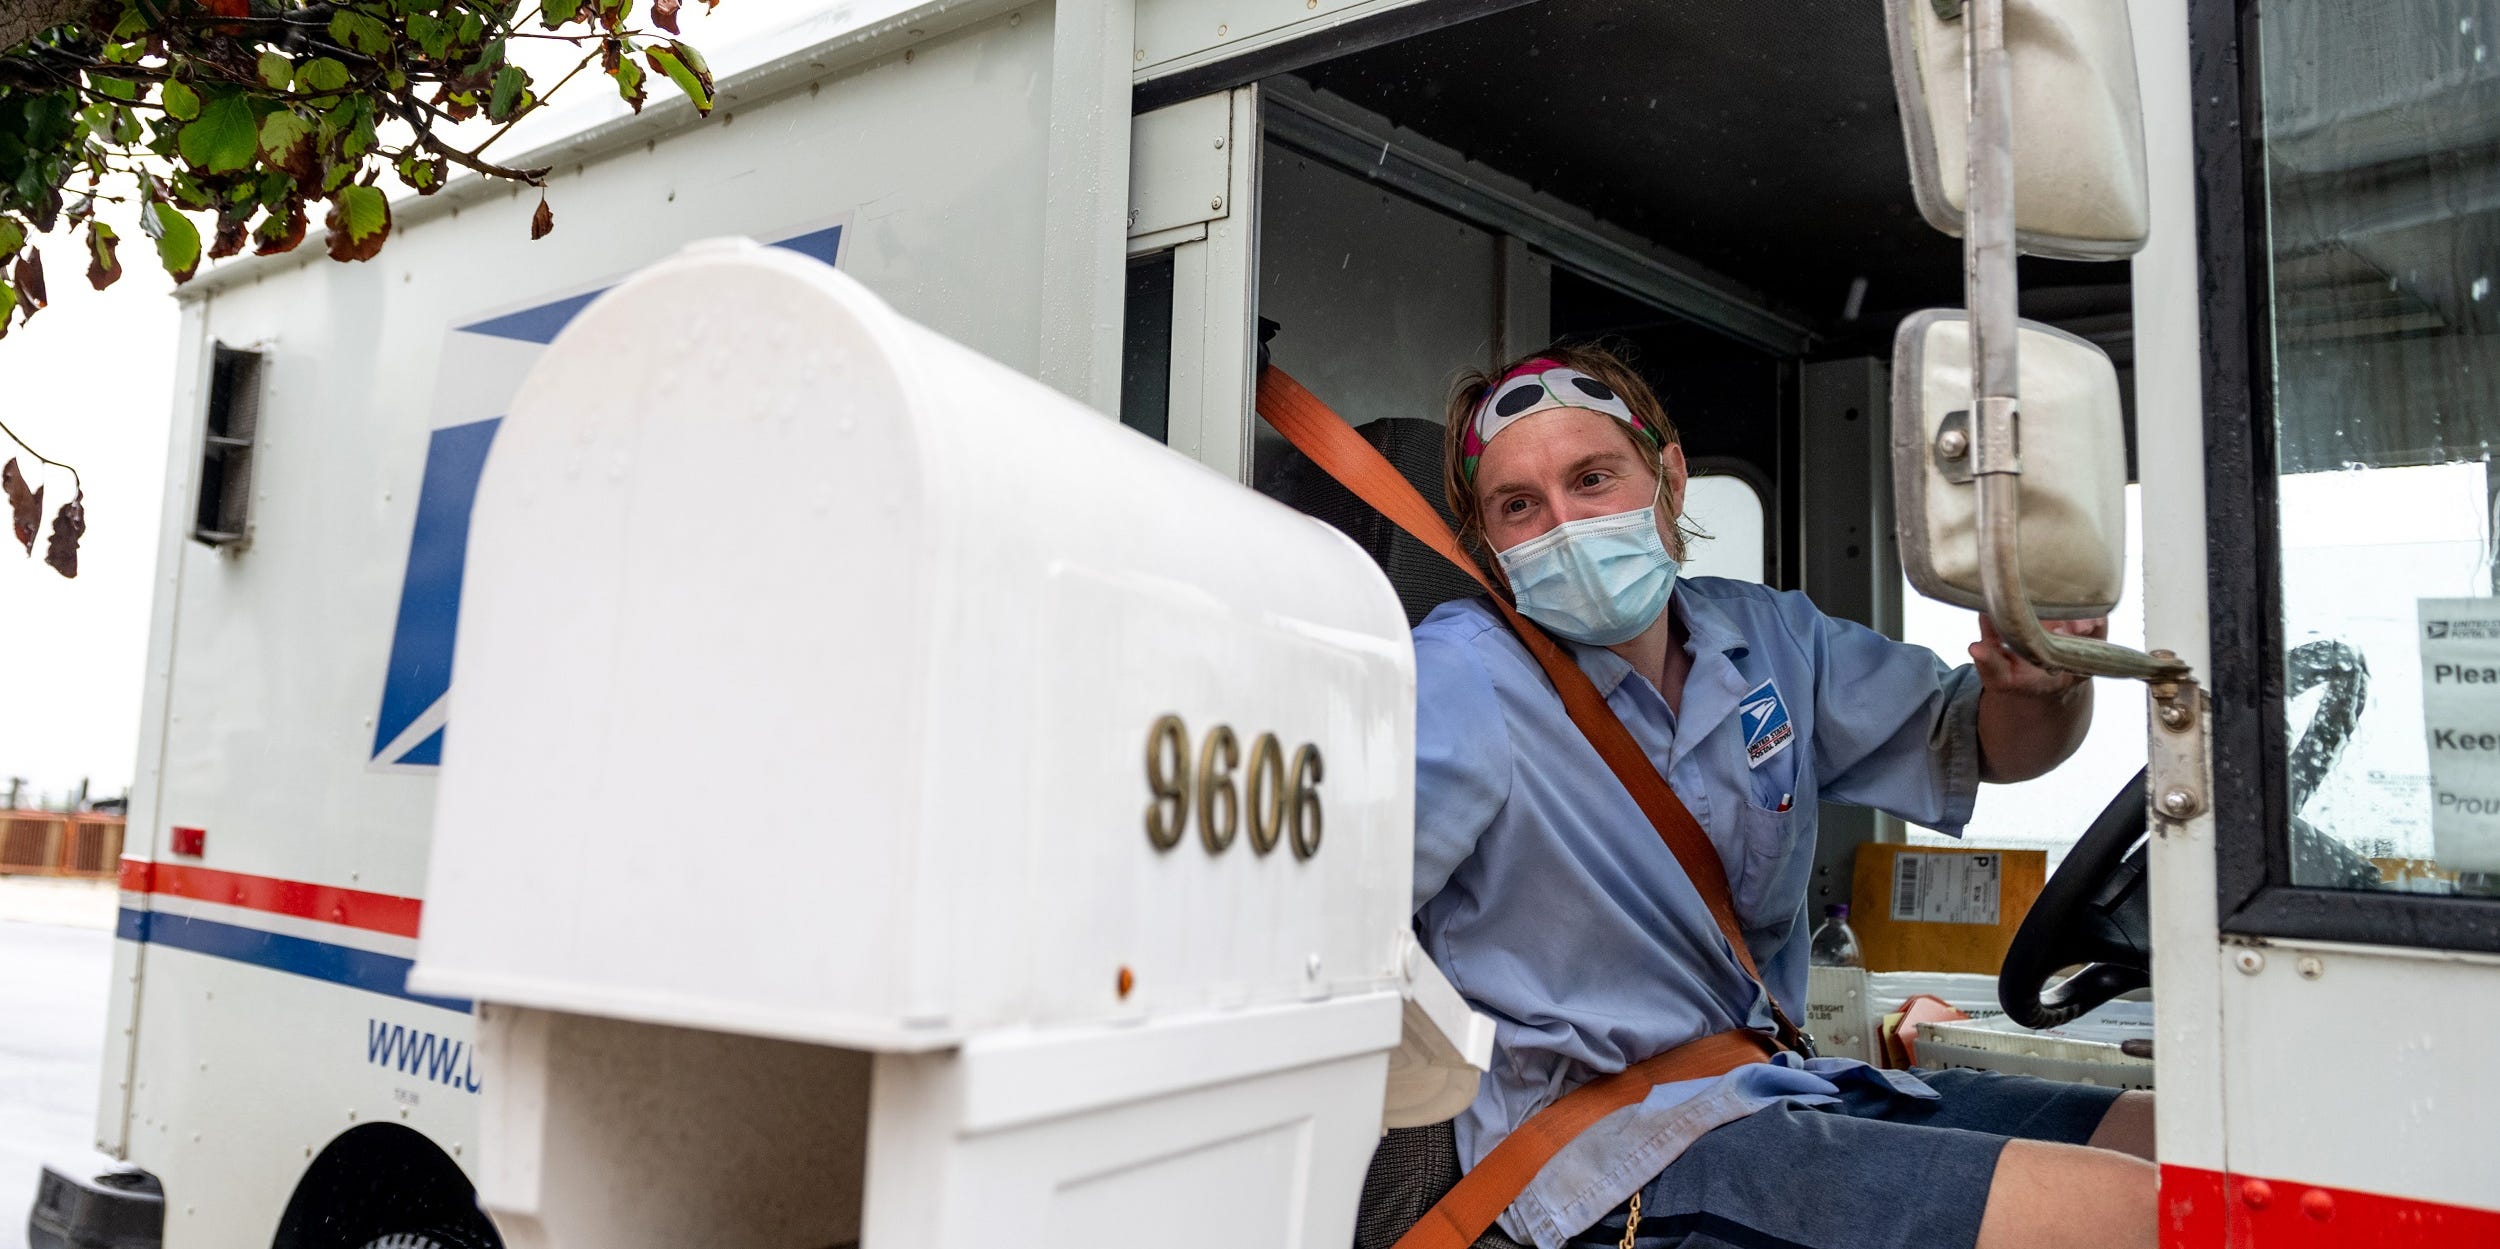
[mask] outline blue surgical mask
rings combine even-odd
[[[1652,506],[1631,511],[1568,522],[1498,553],[1498,559],[1514,591],[1519,611],[1554,634],[1585,644],[1611,646],[1631,640],[1652,625],[1666,608],[1680,566],[1666,551]]]

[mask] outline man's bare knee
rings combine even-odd
[[[2157,1243],[2157,1171],[2150,1162],[2110,1150],[2018,1139],[2008,1143],[1998,1158],[1981,1224],[1977,1249],[2152,1249]]]
[[[2156,1161],[2154,1094],[2143,1091],[2126,1091],[2112,1104],[2088,1142],[2092,1147],[2116,1151],[2149,1161]]]

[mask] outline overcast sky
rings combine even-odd
[[[97,795],[119,794],[132,775],[164,472],[177,315],[169,285],[135,226],[123,220],[125,277],[106,292],[90,289],[80,242],[65,236],[40,236],[51,306],[0,339],[0,421],[46,456],[75,465],[85,483],[87,527],[76,580],[63,579],[41,562],[45,538],[39,536],[31,559],[11,541],[0,553],[0,760],[0,784],[23,777],[32,791],[56,797],[90,777]],[[0,454],[14,454],[32,483],[46,488],[46,516],[73,492],[69,474],[42,466],[0,438]]]
[[[25,778],[32,793],[58,798],[87,778],[98,796],[120,793],[132,777],[167,449],[177,315],[169,284],[131,217],[108,210],[105,215],[123,238],[124,277],[105,293],[89,289],[79,235],[41,235],[51,306],[0,340],[0,420],[44,455],[76,466],[86,484],[88,525],[77,580],[64,580],[41,563],[42,537],[31,560],[11,543],[0,554],[0,764],[0,801],[10,778]],[[892,0],[847,5],[820,0],[727,0],[717,15],[690,3],[682,16],[683,33],[724,73],[752,58],[744,46],[783,42],[772,30],[820,15],[838,21],[844,8],[868,17],[895,6]],[[585,77],[556,97],[546,121],[560,129],[603,110],[606,81]],[[14,453],[33,483],[46,487],[46,515],[73,492],[68,474],[43,467],[0,437],[0,459]],[[579,53],[538,41],[515,55],[551,82]],[[318,221],[306,246],[320,246]],[[653,82],[654,95],[671,90],[663,80]]]

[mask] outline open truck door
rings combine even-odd
[[[2050,882],[2009,954],[2002,987],[2008,1015],[2042,1026],[2147,982],[2155,989],[2163,1244],[2465,1246],[2500,1236],[2500,1156],[2487,1125],[2500,1101],[2485,1061],[2500,984],[2500,839],[2490,835],[2490,769],[2472,751],[2500,716],[2499,690],[2473,689],[2494,636],[2487,433],[2496,411],[2485,369],[2492,201],[2455,194],[2464,170],[2486,175],[2494,154],[2489,4],[2340,6],[1889,0],[1895,61],[1919,202],[1931,224],[1966,237],[1967,307],[1905,320],[1896,357],[1895,466],[1904,564],[1920,592],[1984,610],[2017,650],[2055,667],[2145,682],[2149,766],[2137,792],[2120,794]],[[2048,634],[2039,618],[2104,610],[2117,553],[2109,466],[2121,459],[2119,406],[2089,348],[2015,321],[2016,251],[2075,259],[2134,257],[2137,458],[2144,487],[2149,655]]]

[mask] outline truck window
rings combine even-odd
[[[1715,473],[1698,469],[1688,485],[1685,518],[1709,536],[1690,544],[1690,557],[1683,574],[1715,576],[1759,583],[1765,581],[1766,503],[1755,484],[1734,473]]]
[[[2269,259],[2270,323],[2255,326],[2272,353],[2272,386],[2258,386],[2259,420],[2271,417],[2282,687],[2270,785],[2282,811],[2274,862],[2293,887],[2500,896],[2500,598],[2495,598],[2494,485],[2489,448],[2500,435],[2500,203],[2487,192],[2500,165],[2500,35],[2488,0],[2371,0],[2326,6],[2277,0],[2259,6],[2263,140],[2261,205]]]

